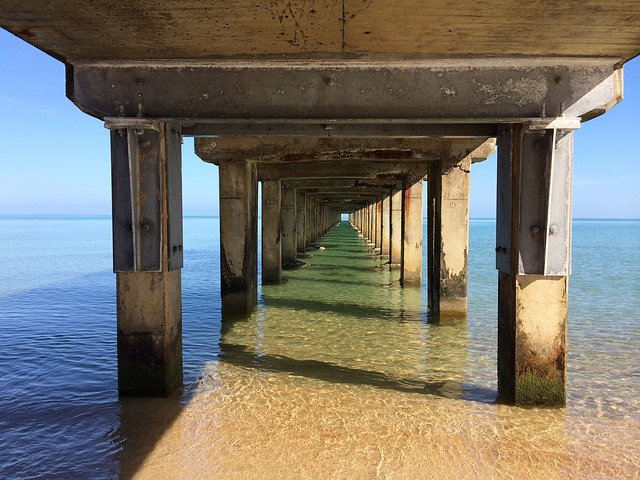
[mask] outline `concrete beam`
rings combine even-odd
[[[273,137],[235,137],[197,138],[194,143],[196,155],[207,162],[216,164],[220,161],[249,160],[264,162],[352,161],[390,160],[399,161],[424,160],[442,161],[465,158],[489,139],[485,138],[403,138],[389,137],[367,138],[304,138],[271,136]]]
[[[465,58],[381,61],[371,60],[296,61],[146,62],[77,62],[67,65],[67,96],[82,109],[98,117],[141,117],[178,120],[187,131],[197,118],[211,121],[210,135],[218,135],[216,123],[228,124],[239,121],[265,125],[262,134],[268,134],[270,123],[280,124],[294,121],[321,120],[330,129],[333,123],[350,123],[353,118],[379,124],[399,122],[446,123],[515,123],[525,118],[590,116],[608,109],[622,98],[622,74],[615,67],[620,58],[533,58],[512,57],[508,58]],[[427,111],[433,118],[424,118]]]
[[[290,179],[282,181],[285,188],[315,188],[338,187],[350,187],[355,189],[366,188],[401,188],[402,184],[401,180],[387,179],[369,179],[365,180],[355,177],[332,177],[328,178],[309,179],[295,180]]]
[[[365,179],[381,179],[395,181],[414,171],[421,171],[426,174],[428,167],[428,162],[419,163],[409,162],[393,162],[377,161],[363,162],[356,161],[337,163],[329,162],[285,163],[258,164],[259,177],[261,180],[276,179],[286,180],[299,179],[313,180],[314,179],[344,177]]]

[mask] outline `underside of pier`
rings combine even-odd
[[[112,161],[114,270],[117,276],[119,386],[122,395],[167,395],[181,386],[181,306],[182,230],[181,137],[194,136],[197,155],[219,167],[222,308],[224,315],[248,315],[257,303],[258,182],[262,183],[262,282],[279,283],[284,269],[299,265],[299,257],[345,214],[394,272],[405,289],[426,282],[431,322],[464,317],[467,310],[467,259],[470,173],[473,165],[498,150],[496,256],[498,275],[498,380],[501,399],[520,404],[564,404],[565,394],[567,300],[570,259],[573,132],[582,122],[603,114],[622,99],[622,65],[640,52],[640,3],[634,0],[500,1],[481,6],[471,1],[366,0],[262,2],[138,1],[65,2],[0,0],[0,26],[65,63],[68,98],[85,112],[102,120],[111,133]],[[428,279],[421,279],[423,250],[426,254]]]

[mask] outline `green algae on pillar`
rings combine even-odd
[[[496,266],[499,271],[498,304],[498,386],[500,399],[522,405],[565,405],[565,389],[567,345],[567,309],[571,219],[571,176],[573,149],[573,133],[565,130],[531,130],[519,124],[501,128],[498,134],[498,173],[496,251]]]
[[[498,316],[499,328],[498,377],[500,394],[503,399],[522,405],[563,405],[565,401],[565,383],[568,277],[547,277],[535,275],[514,275],[499,273],[499,297]]]

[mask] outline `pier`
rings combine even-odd
[[[262,282],[277,288],[284,270],[299,267],[305,256],[332,227],[348,228],[340,219],[344,213],[403,288],[427,288],[430,322],[458,321],[466,316],[470,171],[498,149],[495,263],[498,274],[498,388],[501,401],[523,405],[562,405],[565,401],[567,307],[571,252],[571,180],[574,132],[582,123],[605,113],[623,99],[623,63],[640,53],[640,4],[631,0],[524,4],[510,0],[481,8],[471,2],[351,2],[228,3],[178,2],[63,2],[0,0],[0,26],[66,64],[66,96],[82,111],[103,121],[111,140],[113,223],[113,264],[117,285],[118,386],[121,396],[166,396],[182,387],[181,269],[183,264],[181,154],[182,137],[195,137],[196,155],[219,168],[221,290],[223,315],[230,319],[250,315],[258,300],[258,213],[262,211]],[[422,244],[424,213],[427,217],[427,245]],[[427,259],[427,278],[422,278],[423,252]],[[258,205],[258,184],[262,184],[262,205]]]

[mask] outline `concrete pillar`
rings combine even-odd
[[[314,242],[318,242],[322,234],[322,229],[321,208],[321,204],[315,200],[314,205],[314,233]]]
[[[422,203],[422,190],[423,186],[422,177],[405,179],[403,190],[403,220],[402,229],[403,233],[401,269],[401,276],[400,280],[402,284],[420,284],[421,280],[422,262],[422,224],[423,220]]]
[[[496,265],[499,272],[498,302],[498,386],[500,397],[504,400],[522,405],[561,405],[565,403],[568,275],[570,259],[571,217],[571,176],[573,149],[573,133],[553,130],[530,131],[520,124],[501,128],[498,134],[498,173],[496,249]]]
[[[305,247],[309,245],[314,242],[315,226],[315,201],[311,200],[307,195],[306,202],[305,227]]]
[[[262,280],[263,284],[274,283],[280,283],[281,279],[282,263],[281,220],[281,182],[278,180],[264,180],[262,183]]]
[[[374,235],[375,224],[374,215],[374,209],[372,204],[367,206],[367,237],[370,243],[374,243],[375,236]]]
[[[118,387],[121,396],[167,396],[182,386],[181,268],[183,251],[182,230],[181,153],[181,139],[179,126],[159,123],[156,129],[135,128],[111,132],[114,271],[116,275]]]
[[[382,210],[381,214],[382,224],[382,239],[381,254],[385,256],[389,256],[389,259],[391,259],[390,243],[391,231],[391,212],[390,208],[391,202],[391,198],[387,195],[382,201]]]
[[[400,265],[402,254],[402,214],[403,194],[401,189],[392,193],[391,198],[391,245],[390,264],[395,265]]]
[[[436,161],[430,164],[428,178],[428,270],[429,274],[428,289],[430,320],[436,322],[448,317],[465,317],[467,313],[467,263],[469,212],[469,196],[471,157],[467,157],[457,163]]]
[[[305,222],[306,214],[306,196],[304,193],[296,191],[296,243],[297,253],[304,254],[306,245],[306,220]]]
[[[118,272],[116,293],[117,297],[118,351],[118,385],[120,396],[167,396],[182,387],[182,330],[181,307],[181,270],[157,272]]]
[[[221,289],[223,315],[234,314],[247,315],[257,304],[257,178],[255,165],[248,161],[221,161],[219,166],[220,218]]]
[[[380,251],[378,252],[382,255],[383,254],[382,250],[383,234],[383,210],[382,208],[383,204],[382,200],[378,200],[375,205],[376,209],[376,241],[375,239],[376,246]]]
[[[296,228],[296,193],[295,189],[282,188],[281,211],[282,239],[282,261],[283,265],[295,265],[297,253]]]

